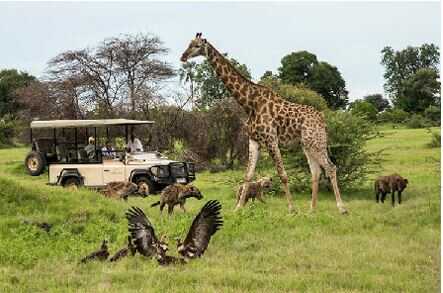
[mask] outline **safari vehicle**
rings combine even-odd
[[[42,174],[47,166],[50,185],[73,186],[84,186],[96,188],[102,188],[108,183],[114,181],[128,181],[136,183],[147,194],[156,192],[176,182],[185,184],[195,180],[194,163],[173,161],[163,156],[158,152],[154,151],[129,153],[125,147],[128,143],[129,127],[132,133],[134,128],[155,123],[151,121],[145,121],[121,119],[107,119],[105,120],[68,120],[32,121],[30,127],[30,137],[32,148],[25,160],[25,166],[30,175],[35,176]],[[112,132],[123,141],[123,135],[126,143],[120,150],[115,149],[102,151],[102,147],[98,142],[110,141],[110,136]],[[87,154],[85,150],[88,138],[92,141],[91,136],[95,139],[90,148],[92,155]]]

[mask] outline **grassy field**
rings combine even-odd
[[[96,192],[86,190],[72,191],[46,186],[47,179],[45,175],[36,178],[25,175],[22,162],[27,150],[22,148],[0,150],[0,292],[281,292],[440,292],[440,148],[429,148],[430,135],[423,129],[384,129],[382,138],[371,140],[367,147],[371,150],[385,149],[384,174],[396,171],[408,178],[410,185],[404,193],[402,205],[394,208],[388,203],[376,205],[370,180],[357,191],[342,192],[350,214],[344,217],[338,213],[332,193],[321,193],[317,212],[311,213],[309,207],[310,194],[296,194],[297,215],[288,214],[285,198],[276,196],[268,199],[268,203],[251,205],[237,213],[233,213],[235,184],[243,177],[243,171],[199,174],[196,183],[206,198],[202,201],[189,200],[187,204],[188,213],[176,212],[172,218],[160,217],[158,210],[148,206],[158,198],[130,198],[128,203],[106,199]],[[223,203],[225,227],[214,236],[204,257],[185,266],[161,268],[153,261],[139,256],[125,259],[118,263],[103,263],[77,264],[82,257],[98,247],[102,239],[109,239],[112,253],[125,244],[127,222],[124,217],[125,210],[131,205],[143,207],[156,227],[158,233],[167,233],[171,239],[170,248],[175,246],[172,239],[185,235],[194,215],[207,199],[218,199]],[[55,224],[50,233],[22,223],[23,219],[46,221]]]

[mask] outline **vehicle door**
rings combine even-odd
[[[116,181],[126,181],[125,174],[125,166],[122,161],[112,160],[104,160],[103,163],[103,180],[105,185],[111,182]]]

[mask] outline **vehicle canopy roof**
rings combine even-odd
[[[120,119],[104,119],[100,120],[59,120],[37,121],[32,121],[30,125],[31,129],[44,128],[71,128],[92,127],[102,127],[113,126],[136,125],[153,124],[155,121],[151,121]]]

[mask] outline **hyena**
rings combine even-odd
[[[161,193],[160,197],[160,201],[156,202],[150,206],[152,207],[160,205],[160,211],[162,212],[165,205],[168,205],[168,214],[172,214],[175,205],[180,205],[180,207],[185,213],[186,211],[184,205],[187,198],[195,197],[200,201],[203,197],[199,189],[194,186],[190,184],[184,185],[176,183],[165,188]]]
[[[246,204],[250,198],[252,201],[256,201],[254,200],[257,199],[262,202],[265,203],[264,199],[263,198],[263,191],[268,191],[272,186],[272,178],[268,177],[264,177],[254,182],[244,183],[238,188],[237,195],[236,194],[237,200],[237,204],[240,199],[240,197],[243,191],[243,188],[247,188],[245,202]]]
[[[105,196],[111,198],[119,199],[123,199],[126,201],[129,195],[133,194],[138,192],[139,190],[138,186],[134,183],[130,182],[119,182],[115,181],[117,182],[112,182],[108,183],[103,191],[102,191]]]

